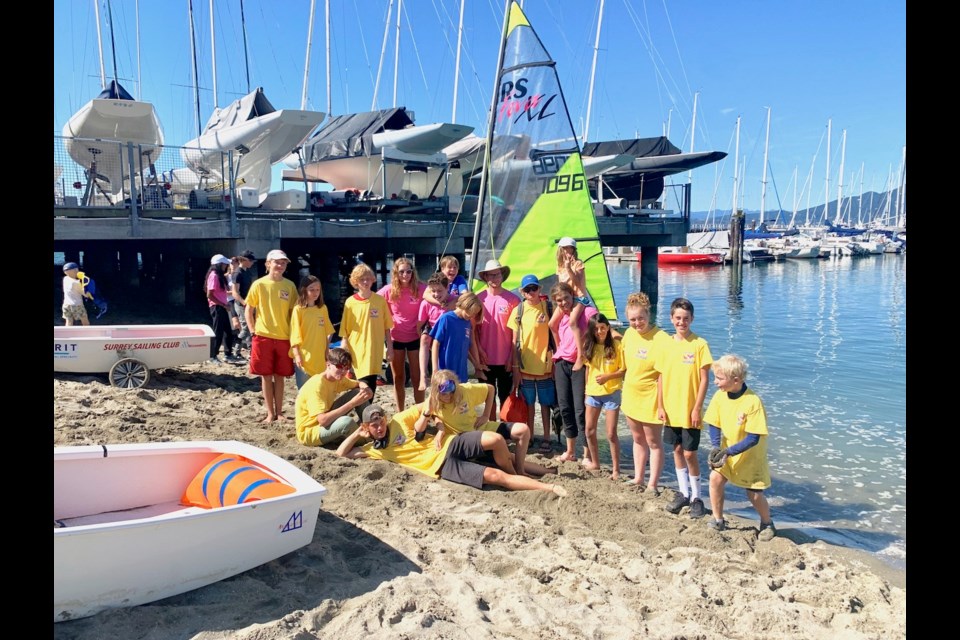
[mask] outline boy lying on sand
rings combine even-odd
[[[363,412],[361,426],[344,440],[336,451],[338,456],[349,458],[373,458],[395,462],[433,478],[441,478],[480,489],[485,483],[513,490],[538,490],[553,493],[562,497],[568,494],[560,485],[547,484],[523,475],[517,475],[505,440],[499,433],[488,431],[473,431],[444,439],[439,449],[435,446],[434,436],[425,434],[430,418],[425,402],[406,409],[387,421],[384,410],[377,404],[370,405]],[[491,452],[499,468],[489,467],[470,460],[483,455],[485,451]],[[361,447],[356,444],[360,437],[371,439]]]

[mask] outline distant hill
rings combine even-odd
[[[893,224],[896,213],[896,205],[898,197],[898,188],[890,191],[889,206],[890,212],[886,212],[889,192],[868,192],[863,194],[862,199],[863,204],[861,210],[859,195],[843,198],[844,222],[857,223],[859,214],[861,220],[866,221],[881,217]],[[692,224],[699,225],[707,223],[712,225],[729,223],[731,209],[722,209],[712,213],[704,211],[691,212]],[[833,200],[828,205],[827,215],[825,217],[823,204],[809,207],[809,217],[811,223],[833,222],[836,217],[837,207],[837,200]],[[790,210],[780,211],[775,203],[764,211],[764,220],[769,223],[788,224],[793,214]],[[745,210],[748,229],[753,222],[759,224],[759,210]],[[796,224],[804,223],[808,218],[806,208],[798,210],[796,217]]]

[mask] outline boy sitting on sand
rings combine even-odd
[[[309,446],[322,446],[339,440],[355,430],[358,424],[348,413],[373,398],[373,392],[366,384],[346,377],[352,365],[351,354],[340,347],[327,350],[325,370],[309,378],[298,393],[296,400],[296,437],[300,443]]]
[[[718,392],[712,398],[704,417],[713,447],[709,459],[712,471],[710,477],[710,496],[713,518],[707,525],[714,530],[723,531],[726,527],[723,512],[725,484],[729,481],[745,489],[749,500],[760,516],[759,540],[771,540],[777,533],[771,517],[769,505],[763,491],[771,485],[767,456],[767,442],[768,432],[765,410],[761,399],[745,385],[747,363],[736,355],[726,354],[713,363],[712,368]]]
[[[481,489],[484,484],[491,484],[513,490],[537,490],[553,493],[562,497],[568,494],[560,485],[547,484],[526,476],[516,474],[506,442],[500,434],[490,431],[473,431],[444,439],[439,449],[435,444],[434,436],[426,434],[428,423],[433,417],[427,413],[426,403],[420,403],[406,409],[387,421],[384,410],[378,404],[371,404],[363,412],[361,426],[343,441],[337,451],[338,456],[352,459],[369,457],[394,462],[433,478],[440,478]],[[498,468],[489,467],[470,460],[491,451]],[[368,443],[357,447],[357,442],[361,437],[371,439]]]

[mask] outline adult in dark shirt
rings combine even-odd
[[[236,273],[233,288],[233,303],[240,322],[240,330],[236,344],[236,355],[240,355],[240,348],[250,350],[252,334],[246,323],[245,315],[246,297],[252,284],[257,276],[255,269],[255,254],[249,249],[243,252],[238,256],[240,261],[240,268]]]

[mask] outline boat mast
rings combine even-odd
[[[858,225],[860,225],[862,220],[862,200],[863,190],[864,168],[864,162],[861,163],[860,178],[860,192],[858,200]]]
[[[332,113],[332,103],[331,80],[330,62],[331,58],[330,33],[330,0],[326,0],[325,4],[326,22],[326,56],[327,110],[328,118]]]
[[[793,206],[792,216],[788,225],[788,228],[793,228],[795,224],[795,221],[798,210],[797,186],[798,178],[798,167],[796,164],[795,167],[793,179],[794,183]]]
[[[108,14],[108,18],[110,29],[111,46],[113,67],[113,78],[115,82],[118,82],[117,66],[116,61],[114,32],[112,18],[112,3],[107,2]]]
[[[807,199],[805,213],[805,220],[804,227],[810,227],[810,202],[812,191],[812,186],[815,166],[816,154],[814,154],[811,161],[811,165],[806,182],[807,195]]]
[[[139,6],[139,0],[135,4],[136,33],[137,53],[137,100],[140,101],[142,97],[141,88],[142,83],[141,76],[141,61],[140,38]]]
[[[388,6],[388,13],[385,22],[385,26],[380,57],[371,106],[371,111],[376,109],[378,93],[382,69],[389,29],[390,20],[392,13],[393,0],[390,0]]]
[[[215,44],[214,13],[213,0],[209,0],[210,24],[211,50],[212,75],[213,95],[213,104],[215,111],[218,107],[217,71],[216,62]]]
[[[483,211],[486,204],[486,191],[489,187],[488,183],[488,176],[491,160],[491,151],[494,134],[494,128],[500,84],[500,79],[505,52],[507,33],[507,28],[509,24],[511,0],[505,0],[502,34],[494,77],[494,85],[488,117],[484,157],[476,216],[471,251],[471,264],[468,280],[468,287],[472,289],[475,274],[478,268],[476,259]]]
[[[843,181],[843,176],[845,157],[846,129],[842,129],[841,159],[838,180],[837,214],[835,220],[836,225],[842,225],[842,203]]]
[[[894,223],[896,227],[905,227],[905,203],[904,199],[905,187],[905,172],[906,148],[904,145],[902,153],[902,159],[899,171],[899,181],[898,196],[896,212],[896,216]],[[903,215],[904,220],[901,220],[901,215]],[[902,210],[904,214],[900,214]]]
[[[823,217],[823,223],[826,224],[829,222],[829,198],[830,190],[829,186],[830,168],[830,155],[831,137],[832,119],[828,119],[827,138],[826,152],[827,152],[826,164],[825,189],[825,207]]]
[[[307,104],[308,82],[310,58],[315,10],[315,0],[311,0],[308,27],[308,33],[306,49],[305,64],[301,104],[301,110],[305,110]]]
[[[771,108],[767,106],[767,114],[766,133],[763,165],[762,178],[762,185],[760,209],[760,225],[764,225],[765,201],[767,181],[767,175],[768,153],[770,128],[771,114]]]
[[[599,46],[599,43],[605,0],[600,0],[597,29],[596,31],[593,55],[590,79],[589,81],[588,98],[586,117],[581,143],[581,146],[587,142],[590,123],[595,76]]]
[[[461,0],[460,4],[456,59],[455,64],[455,74],[453,92],[453,101],[451,123],[456,123],[458,88],[459,75],[461,55],[464,11],[465,0]]]
[[[195,96],[196,118],[198,139],[201,134],[200,105],[196,48],[192,0],[188,0],[188,12],[190,27],[190,34],[192,61],[193,80]]]
[[[694,153],[694,145],[696,125],[696,120],[697,110],[699,91],[694,94],[693,114],[691,126],[691,138],[690,153]],[[692,169],[688,171],[688,183],[692,184]]]
[[[397,105],[397,87],[398,77],[399,51],[402,8],[402,0],[398,0],[398,10],[396,18],[395,58],[394,65],[393,90],[393,98],[392,105],[395,109]]]
[[[105,73],[102,42],[101,27],[98,0],[93,0],[95,11],[98,45],[100,69],[101,85],[101,89],[106,89]]]
[[[240,10],[242,30],[244,46],[246,81],[246,92],[250,94],[249,60],[246,31],[243,4],[243,0],[240,0]],[[191,27],[192,29],[192,22]]]
[[[738,115],[736,123],[736,131],[735,156],[734,167],[735,171],[734,175],[733,194],[731,217],[735,215],[737,210],[738,187],[739,173],[739,163],[740,125],[741,119]]]

